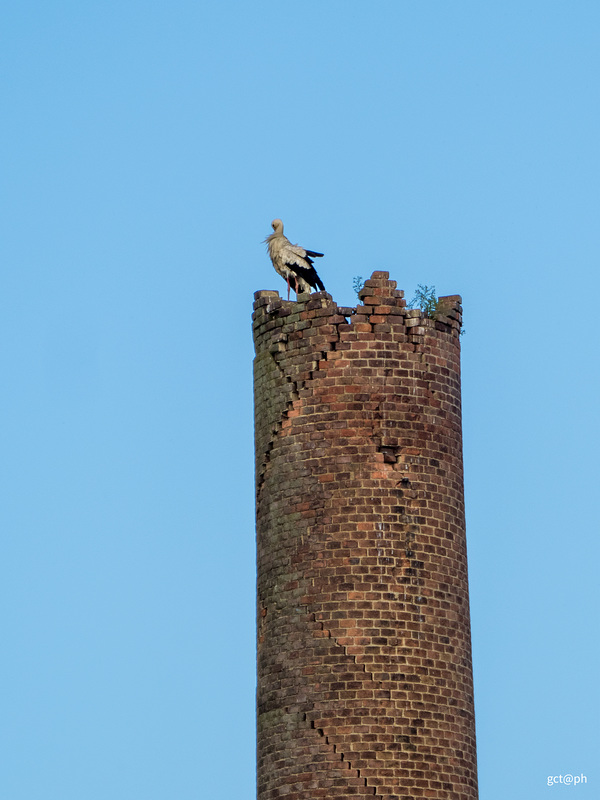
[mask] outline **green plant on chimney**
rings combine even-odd
[[[447,311],[441,298],[437,298],[434,285],[430,287],[426,285],[418,284],[415,294],[413,298],[407,306],[411,309],[419,308],[425,318],[436,319]],[[465,334],[465,329],[461,327],[459,333],[461,335]]]
[[[418,285],[414,296],[408,305],[409,309],[420,309],[424,317],[432,319],[436,319],[437,315],[442,312],[441,301],[437,297],[435,287],[419,284]]]
[[[355,276],[353,279],[353,288],[358,297],[360,292],[363,287],[365,282],[362,276]]]

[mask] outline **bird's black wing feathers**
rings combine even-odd
[[[319,253],[314,251],[306,250],[305,249],[306,254],[311,257],[323,257],[324,255],[323,253]]]
[[[306,281],[313,288],[317,287],[321,291],[325,291],[324,285],[313,266],[309,258],[305,259],[309,262],[310,268],[303,267],[295,263],[289,263],[287,264],[294,273]]]

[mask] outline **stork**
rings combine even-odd
[[[270,258],[276,271],[286,280],[288,291],[287,299],[289,300],[290,286],[297,293],[310,292],[312,286],[324,292],[325,288],[313,265],[313,258],[322,256],[324,254],[302,248],[301,246],[292,244],[283,233],[283,222],[279,219],[274,219],[271,224],[274,232],[265,239]]]

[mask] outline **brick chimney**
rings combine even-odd
[[[283,301],[275,291],[256,292],[254,305],[258,643],[257,729],[258,800],[308,800],[356,797],[407,800],[418,798],[476,800],[477,785],[462,457],[460,366],[461,297],[441,297],[434,320],[407,306],[387,272],[374,272],[360,293],[361,306],[339,308],[326,292],[298,296],[297,301]]]

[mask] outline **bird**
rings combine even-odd
[[[324,254],[302,248],[301,246],[292,244],[283,233],[283,222],[277,218],[272,221],[271,225],[274,232],[266,237],[267,249],[276,272],[286,280],[288,291],[288,301],[290,293],[290,286],[298,294],[302,292],[310,292],[311,287],[324,291],[325,287],[314,268],[312,259],[316,257],[323,257]]]

